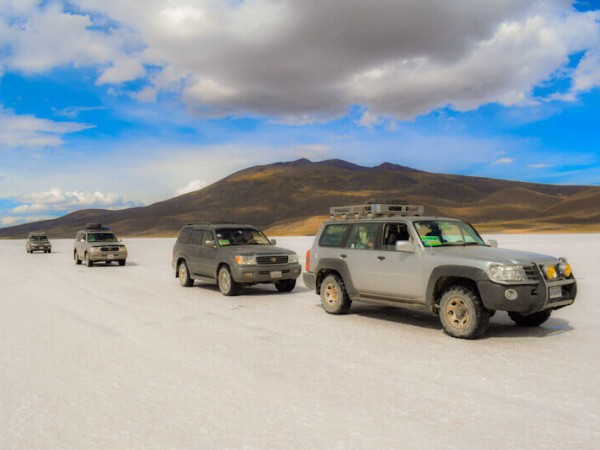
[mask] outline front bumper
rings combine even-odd
[[[89,252],[88,255],[89,260],[94,262],[101,261],[113,261],[126,260],[128,255],[127,251],[98,251],[94,252]]]
[[[557,309],[574,303],[577,292],[577,285],[575,280],[573,278],[552,282],[541,281],[535,284],[517,285],[506,285],[495,283],[491,281],[479,281],[477,283],[483,304],[487,309],[494,310],[517,312],[523,314],[530,314],[544,310],[551,309]],[[507,290],[512,290],[516,292],[516,297],[513,301],[507,298]]]
[[[49,245],[42,246],[38,245],[33,245],[29,246],[29,248],[30,251],[46,251],[51,250],[51,246]]]
[[[252,284],[257,283],[273,283],[282,280],[295,279],[299,277],[301,273],[301,264],[284,264],[282,265],[272,265],[267,266],[263,265],[259,266],[235,266],[231,267],[231,273],[234,280],[240,283],[248,283]]]

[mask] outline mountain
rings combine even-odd
[[[341,160],[329,160],[318,162],[301,159],[296,161],[252,167],[235,173],[203,189],[147,206],[115,211],[92,209],[78,211],[59,218],[0,229],[0,237],[23,238],[31,230],[44,230],[52,237],[72,237],[88,222],[106,223],[121,236],[174,236],[183,224],[193,221],[206,220],[240,221],[257,225],[271,234],[313,234],[328,213],[331,206],[357,204],[373,198],[401,198],[410,204],[423,204],[427,215],[439,215],[457,217],[473,223],[485,231],[600,231],[600,187],[549,185],[456,175],[436,174],[387,163],[372,168],[360,166]]]

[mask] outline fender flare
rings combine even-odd
[[[430,275],[426,290],[426,306],[430,309],[434,309],[438,292],[436,292],[436,288],[440,279],[447,278],[460,278],[470,280],[479,291],[477,284],[481,281],[485,281],[489,280],[486,271],[482,269],[474,267],[455,265],[446,265],[435,267]]]
[[[317,274],[316,283],[316,292],[320,294],[320,287],[324,277],[322,273],[337,272],[343,280],[348,295],[352,298],[356,293],[349,270],[345,261],[335,258],[324,258],[319,261],[317,268],[315,272]]]

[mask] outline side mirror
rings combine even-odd
[[[491,239],[487,241],[487,245],[491,247],[496,248],[498,247],[498,241],[493,239]]]
[[[412,242],[408,241],[396,241],[395,246],[395,251],[403,252],[408,253],[415,253],[415,248]]]
[[[209,239],[204,241],[204,246],[214,248],[216,248],[216,244],[214,240]]]
[[[277,242],[276,239],[271,239],[270,241],[271,245],[276,245]]]

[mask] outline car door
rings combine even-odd
[[[382,232],[380,236],[381,240],[374,253],[374,267],[372,271],[373,282],[376,286],[376,290],[379,295],[390,298],[419,301],[424,301],[425,283],[424,278],[423,257],[421,252],[408,253],[395,250],[395,241],[403,241],[416,242],[406,222],[388,222],[383,225]]]
[[[196,229],[192,230],[189,243],[187,247],[187,260],[189,271],[194,275],[203,275],[202,266],[201,250],[202,242],[204,234],[204,230]]]
[[[214,232],[211,230],[205,230],[203,234],[199,249],[199,258],[200,270],[203,275],[210,278],[216,278],[216,265],[217,245],[215,239]]]
[[[359,223],[354,223],[348,233],[348,237],[346,240],[346,245],[341,254],[342,259],[345,261],[355,289],[361,294],[371,294],[376,295],[379,293],[377,269],[377,254],[374,246],[379,234],[380,222],[361,222]]]

